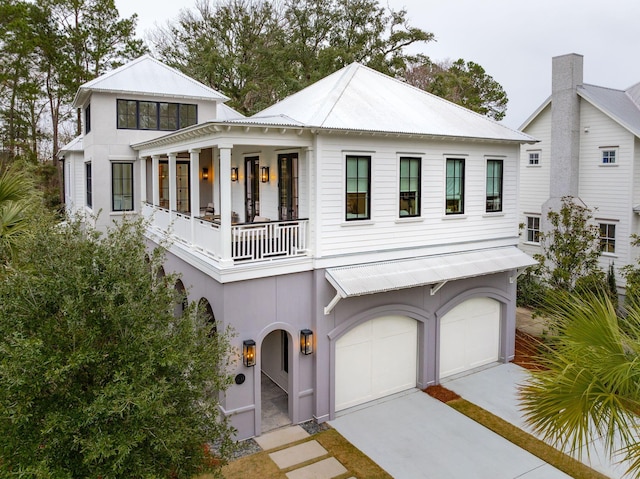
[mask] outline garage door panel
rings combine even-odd
[[[335,389],[335,407],[337,411],[400,391],[415,387],[417,367],[417,324],[415,320],[400,316],[388,316],[369,321],[354,328],[336,342]]]
[[[500,303],[490,298],[475,298],[466,301],[455,307],[440,320],[440,378],[442,378],[493,362],[498,361],[500,345]]]

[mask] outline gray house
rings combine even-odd
[[[278,389],[286,398],[281,414],[289,424],[314,419],[321,423],[352,407],[403,391],[438,383],[442,378],[495,362],[508,362],[514,354],[516,276],[534,261],[518,249],[517,186],[520,144],[534,142],[532,138],[361,65],[352,64],[248,119],[224,106],[225,97],[146,56],[83,86],[76,100],[91,128],[64,152],[68,205],[70,213],[103,210],[104,221],[116,220],[120,214],[140,214],[149,220],[149,243],[172,239],[164,269],[179,273],[190,300],[199,301],[221,327],[232,326],[237,334],[236,382],[221,398],[223,412],[230,417],[240,439],[262,434],[273,423],[266,418],[267,390]]]

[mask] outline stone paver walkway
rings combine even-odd
[[[270,459],[283,471],[290,469],[285,475],[289,479],[330,479],[347,473],[347,469],[336,459],[330,455],[317,441],[312,440],[289,446],[269,454]],[[267,433],[254,439],[263,450],[267,451],[309,438],[310,436],[304,429],[296,425]]]

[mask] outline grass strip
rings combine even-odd
[[[567,455],[530,434],[478,406],[463,399],[456,399],[446,402],[446,404],[468,417],[484,426],[518,446],[536,456],[575,479],[608,479],[608,477],[590,468],[579,461]]]

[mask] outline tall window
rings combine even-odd
[[[540,217],[534,216],[527,216],[526,230],[527,238],[527,242],[534,243],[540,243]]]
[[[503,184],[503,160],[487,160],[486,185],[486,212],[502,212]]]
[[[616,150],[614,149],[603,149],[602,151],[601,149],[602,155],[602,164],[615,164],[616,162]]]
[[[464,159],[446,159],[446,214],[464,214]]]
[[[85,172],[86,194],[86,204],[88,207],[92,207],[92,164],[89,162],[85,164]]]
[[[119,99],[117,102],[117,129],[134,129],[151,130],[172,131],[196,124],[197,122],[197,105],[193,104],[187,104]]]
[[[112,211],[129,211],[133,210],[133,163],[112,163]]]
[[[169,164],[165,161],[161,161],[159,164],[159,206],[166,209],[169,209]]]
[[[600,250],[604,253],[615,253],[615,231],[616,225],[609,223],[599,223],[600,235]]]
[[[370,188],[371,156],[346,156],[346,220],[358,220],[370,218]]]
[[[412,217],[420,215],[420,208],[421,162],[421,158],[404,157],[400,157],[400,184],[399,217]]]
[[[88,134],[91,130],[91,120],[90,105],[87,105],[85,109],[85,134]]]

